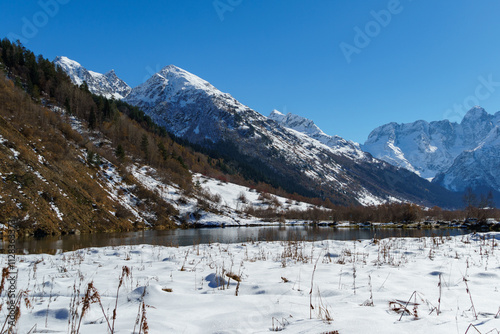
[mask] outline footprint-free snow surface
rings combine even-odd
[[[25,291],[21,305],[21,314],[17,327],[19,333],[70,333],[72,328],[82,333],[108,333],[112,327],[115,333],[139,333],[139,327],[148,327],[149,333],[268,333],[274,329],[287,333],[434,333],[497,333],[500,329],[500,233],[438,238],[400,238],[358,241],[282,242],[258,242],[242,244],[206,244],[180,248],[147,245],[92,248],[54,255],[19,255],[16,260],[19,271],[18,291]],[[93,287],[88,295],[91,299],[80,323],[85,295],[90,283]],[[7,314],[5,289],[2,294],[3,306],[0,312],[4,320]],[[1,255],[2,266],[7,267],[7,255]],[[113,325],[113,312],[116,304],[116,319]]]

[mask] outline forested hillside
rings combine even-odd
[[[1,211],[0,223],[4,224],[13,219],[19,222],[19,227],[31,233],[68,233],[77,229],[81,231],[101,231],[124,230],[143,227],[143,222],[122,206],[120,199],[109,195],[99,178],[105,167],[103,161],[117,168],[127,187],[124,191],[132,192],[142,210],[152,213],[148,223],[154,228],[172,227],[182,221],[175,209],[152,191],[139,184],[131,174],[129,167],[135,164],[147,165],[154,168],[159,179],[166,184],[176,185],[188,198],[196,192],[191,173],[198,173],[224,181],[230,181],[248,186],[262,192],[279,194],[300,200],[321,204],[323,200],[288,194],[261,181],[265,176],[233,161],[226,161],[215,154],[211,156],[186,142],[169,135],[164,128],[157,126],[142,111],[123,102],[104,98],[90,93],[85,83],[80,86],[73,85],[67,75],[41,56],[36,56],[21,45],[5,39],[0,42],[0,65],[2,74],[0,78],[0,153],[1,157],[0,170],[2,179],[0,191]]]

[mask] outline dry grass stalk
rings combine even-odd
[[[131,271],[129,267],[125,266],[122,267],[122,272],[120,277],[119,282],[117,289],[116,297],[115,302],[115,306],[113,310],[112,318],[112,322],[111,333],[114,333],[114,329],[117,312],[117,308],[119,293],[120,288],[122,285],[125,278],[126,277],[130,277]]]
[[[281,323],[277,318],[273,317],[272,318],[272,331],[281,331],[285,329],[286,325],[290,324],[289,323],[287,319],[284,318],[283,317]]]
[[[239,292],[240,282],[238,282],[236,288],[235,292],[235,296],[238,296]]]
[[[141,330],[144,334],[148,334],[149,332],[149,327],[147,322],[146,311],[146,306],[143,300],[142,305],[142,312],[141,319],[139,327],[139,334],[141,334]]]
[[[411,311],[404,307],[406,306],[402,305],[406,302],[402,301],[404,302],[398,301],[396,301],[392,300],[394,301],[389,301],[389,306],[390,310],[395,312],[399,314],[400,313],[411,315],[412,314]]]
[[[417,308],[419,304],[416,302],[417,292],[418,291],[414,291],[403,307],[403,305],[404,301],[393,301],[389,302],[389,304],[392,310],[398,313],[402,313],[398,321],[401,321],[402,317],[405,313],[412,315],[416,318],[418,318],[418,312]],[[408,309],[408,305],[409,305],[411,300],[414,296],[415,299],[413,305],[413,312],[412,312]]]
[[[52,302],[52,297],[54,282],[54,277],[52,277],[51,282],[51,288],[49,298],[46,311],[45,324],[46,329],[48,326],[48,317],[50,308],[51,300]]]
[[[311,280],[311,286],[309,294],[310,296],[310,305],[309,309],[310,313],[310,319],[312,319],[312,310],[314,310],[314,306],[312,304],[312,298],[314,282],[314,276],[318,262],[321,256],[321,254],[320,254],[317,259],[314,265]]]
[[[145,285],[143,292],[140,297],[141,301],[139,304],[138,312],[136,318],[135,325],[134,323],[134,328],[132,333],[136,333],[136,328],[139,324],[139,333],[142,331],[141,326],[143,326],[143,315],[145,315],[145,311],[142,308],[145,306],[144,301],[144,297],[146,293],[147,288]]]
[[[184,271],[186,270],[185,267],[186,262],[189,254],[189,250],[187,250],[186,253],[183,264],[180,270],[180,271]]]
[[[476,325],[475,327],[471,322],[467,328],[466,332],[463,334],[467,334],[469,330],[471,327],[475,329],[478,333],[482,333],[477,329]]]
[[[226,276],[231,279],[235,280],[237,282],[241,282],[241,276],[238,275],[230,272],[226,273]]]
[[[318,293],[318,298],[319,300],[317,308],[318,314],[318,318],[329,324],[330,323],[333,321],[333,318],[330,313],[327,306],[324,305],[322,300],[321,295],[319,288],[318,287],[317,295]]]
[[[365,306],[374,306],[373,298],[372,287],[371,279],[371,275],[369,275],[369,283],[368,283],[370,291],[370,296],[368,300],[367,300],[362,304],[360,305]]]
[[[4,267],[2,270],[2,277],[0,285],[0,296],[2,292],[3,292],[5,284],[5,281],[9,274],[9,269],[8,267]]]
[[[442,283],[441,278],[442,280],[442,275],[440,272],[439,277],[439,281],[438,285],[439,289],[439,294],[438,303],[437,314],[439,317],[440,312],[440,308],[442,292]]]
[[[28,296],[28,292],[24,290],[21,290],[16,297],[14,305],[15,305],[14,319],[13,323],[10,323],[9,322],[10,316],[7,316],[1,329],[0,328],[0,333],[15,333],[15,328],[19,319],[21,315],[21,302],[23,298],[24,297]],[[9,323],[9,326],[8,325],[7,331],[4,331],[8,323]]]
[[[471,307],[474,313],[475,319],[476,321],[478,318],[478,317],[473,301],[471,293],[467,282],[469,281],[464,277],[466,276],[463,276],[463,280],[466,286],[466,292],[468,293],[471,303],[472,306]]]
[[[35,332],[37,329],[37,324],[36,324],[26,333],[29,334],[35,333]]]
[[[100,296],[97,290],[93,284],[93,282],[89,282],[85,294],[82,300],[83,305],[82,308],[82,313],[81,311],[79,322],[76,333],[79,333],[82,320],[84,316],[90,308],[90,304],[97,303],[99,304],[104,317],[107,323],[109,329],[112,334],[113,332],[110,323],[103,306],[101,300]]]
[[[78,315],[78,311],[80,300],[79,296],[80,294],[80,290],[83,277],[80,275],[80,279],[78,287],[77,286],[76,278],[73,287],[73,293],[70,302],[70,312],[71,316],[68,317],[68,324],[69,332],[72,334],[77,333],[76,330],[76,323],[78,319],[79,313]]]
[[[353,262],[353,292],[355,296],[356,293],[356,271],[355,262]]]

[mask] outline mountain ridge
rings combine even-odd
[[[345,155],[354,159],[369,159],[368,155],[363,151],[361,149],[359,144],[336,135],[331,136],[325,133],[311,120],[301,116],[291,113],[283,114],[277,110],[273,110],[268,119],[274,120],[282,126],[303,133],[312,138],[324,144],[334,150],[338,154]]]
[[[388,123],[373,130],[362,148],[376,157],[399,167],[403,167],[447,188],[454,191],[462,191],[469,187],[485,189],[489,187],[500,191],[500,176],[495,173],[494,169],[484,170],[483,164],[492,166],[500,161],[492,153],[499,149],[498,140],[499,136],[496,130],[500,124],[500,112],[489,114],[482,108],[477,106],[470,109],[459,123],[446,120],[428,122],[420,120],[412,123]],[[478,154],[484,151],[490,153]],[[471,169],[472,164],[477,167]],[[477,170],[484,171],[478,174]]]
[[[168,65],[153,75],[144,83],[132,89],[123,100],[142,109],[157,124],[164,127],[175,136],[219,152],[226,158],[250,167],[252,174],[264,176],[267,180],[275,180],[274,186],[281,187],[287,191],[329,198],[335,203],[373,205],[389,202],[407,201],[430,205],[438,204],[450,207],[452,196],[438,186],[433,185],[413,174],[376,159],[362,151],[358,144],[339,137],[327,135],[310,120],[296,115],[290,115],[273,119],[265,116],[242,104],[229,94],[221,92],[207,81],[174,65]],[[404,183],[407,178],[412,178],[412,188]],[[444,191],[446,196],[439,195]]]
[[[376,170],[383,170],[388,173],[398,174],[397,178],[402,177],[401,172],[386,165],[365,153],[354,143],[337,136],[328,136],[315,125],[311,120],[295,115],[279,117],[276,112],[268,118],[240,103],[229,94],[221,92],[206,81],[186,71],[171,65],[164,68],[144,83],[133,90],[124,100],[141,108],[158,123],[166,127],[168,131],[189,141],[211,147],[221,142],[236,144],[236,150],[248,158],[261,160],[276,173],[289,176],[296,183],[312,189],[316,187],[346,203],[352,201],[365,204],[378,204],[388,201],[395,201],[415,200],[415,197],[404,195],[405,191],[395,188],[385,180],[377,179]],[[174,87],[168,88],[172,82]]]

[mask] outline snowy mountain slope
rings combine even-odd
[[[243,208],[250,206],[266,209],[270,207],[269,202],[271,202],[261,198],[261,193],[258,192],[249,188],[228,182],[224,182],[198,174],[193,175],[193,180],[198,183],[203,190],[212,194],[220,196],[221,205],[233,210],[240,210]],[[293,201],[280,196],[272,196],[273,199],[276,199],[279,204],[277,208],[278,212],[288,210],[299,210],[303,211],[313,207],[312,205],[303,202]]]
[[[454,164],[455,159],[465,151],[476,149],[493,129],[500,119],[500,112],[492,116],[479,107],[473,107],[465,116],[460,125],[446,120],[432,122],[418,121],[412,123],[402,124],[390,123],[382,126],[372,131],[362,148],[377,158],[384,160],[396,166],[405,168],[427,179],[433,179],[437,174],[444,173]]]
[[[140,222],[149,227],[154,227],[154,223],[158,216],[144,205],[145,201],[136,194],[137,186],[141,186],[148,190],[157,194],[158,198],[171,205],[175,212],[174,221],[178,226],[182,223],[217,226],[262,225],[273,224],[241,212],[245,209],[251,207],[263,209],[271,208],[279,213],[289,209],[304,211],[312,208],[325,209],[302,202],[292,201],[282,197],[268,194],[269,199],[276,199],[277,207],[272,200],[260,199],[261,193],[246,187],[228,182],[224,182],[198,174],[193,174],[193,181],[198,185],[195,191],[187,195],[180,185],[165,181],[153,167],[136,163],[128,166],[125,170],[132,175],[135,182],[131,184],[125,180],[122,170],[107,159],[100,157],[100,165],[95,167],[95,174],[90,177],[98,183],[109,198],[128,211],[136,222]],[[96,135],[85,127],[77,117],[70,116],[70,126],[84,137]],[[79,153],[81,162],[86,162],[86,151],[82,149]],[[65,109],[54,107],[53,112],[66,114]],[[92,137],[96,143],[109,142],[104,138],[98,138]],[[6,140],[0,135],[0,149]],[[55,204],[52,210],[59,212]],[[109,212],[113,215],[120,216],[115,212]],[[244,201],[240,200],[242,196]]]
[[[451,167],[444,172],[440,173],[436,176],[435,182],[441,184],[447,188],[456,191],[463,191],[468,187],[479,190],[493,189],[500,192],[500,124],[498,123],[480,144],[472,150],[465,150],[455,159]]]
[[[341,155],[345,155],[353,159],[369,159],[366,153],[362,151],[359,144],[351,141],[345,140],[344,138],[337,136],[331,136],[324,133],[313,121],[298,115],[290,113],[285,115],[276,110],[273,110],[268,118],[275,121],[284,127],[303,133],[333,149],[334,152]]]
[[[156,122],[175,135],[215,150],[250,165],[254,166],[255,170],[278,182],[278,185],[291,192],[297,191],[304,194],[329,198],[338,203],[382,203],[388,200],[407,200],[422,203],[429,203],[441,196],[429,197],[428,193],[439,193],[442,189],[404,170],[398,169],[362,153],[355,145],[340,138],[327,136],[310,122],[302,118],[301,125],[292,124],[292,120],[284,126],[277,124],[276,120],[268,118],[241,104],[229,94],[221,92],[206,81],[180,68],[171,65],[164,68],[141,85],[133,89],[124,101],[140,107]],[[404,185],[408,177],[413,178],[412,182],[415,186],[411,188]]]
[[[130,93],[131,89],[124,81],[119,78],[113,70],[103,74],[91,71],[88,70],[77,62],[63,56],[61,57],[56,57],[54,61],[53,61],[55,65],[62,68],[69,76],[74,84],[80,85],[84,82],[86,82],[89,88],[90,92],[97,95],[101,95],[108,98],[122,99]]]
[[[219,91],[208,82],[180,68],[170,65],[161,70],[140,86],[134,88],[124,100],[129,103],[140,107],[145,111],[159,124],[164,126],[176,135],[197,143],[205,141],[218,142],[221,138],[221,134],[226,128],[233,129],[238,126],[231,115],[244,111],[251,114],[256,121],[266,119],[261,115],[253,112],[247,107],[242,105],[230,95]],[[215,127],[206,127],[209,123]],[[250,129],[243,128],[240,130],[245,131]]]

